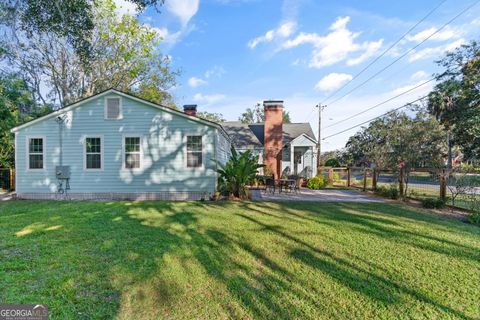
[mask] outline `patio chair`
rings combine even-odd
[[[297,176],[295,180],[295,191],[297,194],[300,190],[303,178],[301,176]]]
[[[275,185],[275,179],[271,177],[267,177],[265,180],[265,184],[266,188],[265,190],[268,192],[269,191],[273,193],[275,193],[276,186]]]

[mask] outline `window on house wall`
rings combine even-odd
[[[202,165],[203,156],[202,153],[203,153],[202,148],[202,136],[187,136],[187,167],[201,167]]]
[[[43,169],[44,167],[44,139],[42,138],[29,138],[28,141],[28,149],[29,153],[28,158],[28,168],[31,169]]]
[[[124,145],[125,149],[125,160],[124,158],[125,163],[124,164],[125,168],[130,169],[140,168],[141,164],[141,141],[140,137],[125,137]]]
[[[101,151],[102,145],[102,139],[99,137],[86,137],[85,140],[85,162],[86,160],[85,167],[87,169],[102,169],[102,155]]]
[[[108,119],[121,119],[122,117],[122,111],[121,98],[119,97],[108,97],[106,98],[105,99],[105,118]]]

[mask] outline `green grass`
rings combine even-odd
[[[428,214],[395,204],[321,203],[262,203],[240,202],[207,203],[197,202],[76,202],[15,201],[0,203],[0,303],[46,303],[52,319],[226,319],[292,319],[372,318],[393,319],[480,319],[480,228]]]

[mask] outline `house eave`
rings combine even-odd
[[[51,118],[57,116],[75,109],[88,102],[92,100],[109,94],[114,93],[119,95],[139,102],[161,110],[170,113],[213,127],[221,130],[225,137],[230,141],[230,138],[223,127],[218,123],[203,119],[193,116],[188,115],[180,111],[148,101],[130,94],[125,93],[121,91],[112,88],[76,102],[70,105],[60,109],[52,112],[46,115],[18,126],[11,129],[10,132],[14,133],[19,131],[32,125]]]

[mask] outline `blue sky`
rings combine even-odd
[[[159,12],[151,8],[139,15],[140,20],[156,29],[164,38],[161,48],[164,53],[171,56],[173,67],[181,69],[182,73],[175,88],[171,91],[179,105],[197,103],[199,111],[221,112],[227,120],[236,120],[245,109],[265,99],[282,99],[294,122],[310,122],[317,133],[317,116],[314,107],[347,81],[404,34],[410,28],[442,1],[346,1],[282,0],[272,1],[249,0],[167,0]],[[430,35],[474,1],[447,0],[424,22],[417,27],[394,48],[357,79],[329,100],[323,115],[324,137],[367,120],[425,94],[433,87],[432,82],[369,112],[332,127],[328,126],[391,97],[429,79],[432,74],[439,71],[434,62],[445,52],[479,37],[480,30],[480,5],[475,6],[401,60],[362,87],[338,101],[333,101],[369,77]],[[343,147],[349,136],[355,133],[356,129],[322,141],[324,151]],[[132,12],[133,7],[123,0],[116,0],[120,12]]]

